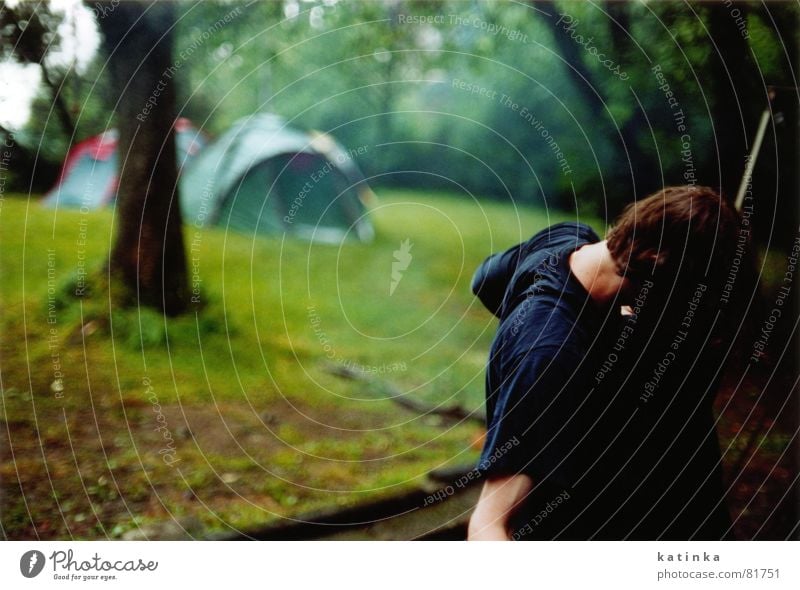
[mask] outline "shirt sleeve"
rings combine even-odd
[[[587,392],[583,391],[576,373],[577,362],[557,348],[530,349],[523,354],[515,354],[506,359],[500,358],[500,370],[504,378],[492,395],[496,396],[494,406],[478,468],[485,476],[494,477],[522,474],[530,475],[535,481],[570,485],[576,475],[575,470],[577,444],[585,432],[580,410]]]
[[[486,308],[500,319],[508,287],[525,257],[537,249],[577,240],[581,238],[594,242],[600,239],[588,225],[574,222],[560,222],[539,231],[533,235],[530,239],[503,252],[489,256],[478,268],[473,276],[471,287],[473,294],[477,296]]]
[[[519,244],[503,252],[489,256],[478,268],[473,276],[471,287],[472,291],[487,309],[496,316],[500,316],[507,287],[518,265],[521,250],[524,244]]]

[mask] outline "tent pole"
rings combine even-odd
[[[774,97],[774,90],[768,89],[768,103],[762,114],[754,142],[748,157],[745,169],[734,203],[736,210],[741,211],[746,191],[751,182],[752,174],[764,138],[771,113],[771,102]]]

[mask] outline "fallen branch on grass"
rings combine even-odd
[[[434,415],[455,423],[467,421],[474,421],[483,426],[485,422],[484,416],[477,412],[470,412],[461,406],[457,405],[442,407],[427,404],[404,393],[395,385],[388,381],[371,377],[367,374],[339,364],[330,363],[325,365],[325,371],[342,378],[377,385],[380,390],[385,391],[393,402],[406,409],[422,415]]]

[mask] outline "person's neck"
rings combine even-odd
[[[588,292],[593,301],[602,306],[610,305],[618,293],[626,287],[626,280],[617,274],[617,268],[605,240],[596,243],[586,244],[571,253],[568,262],[572,273]]]

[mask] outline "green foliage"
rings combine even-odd
[[[740,38],[733,9],[721,3],[514,3],[402,0],[387,2],[286,0],[282,2],[179,2],[175,47],[180,111],[213,135],[224,131],[237,119],[259,111],[277,112],[299,127],[329,131],[346,146],[369,148],[357,162],[375,184],[470,192],[523,203],[612,216],[629,200],[663,184],[685,183],[682,134],[652,68],[660,67],[685,116],[699,183],[718,185],[720,154],[731,141],[724,131],[741,127],[739,141],[750,140],[764,100],[763,86],[739,84],[741,78],[791,86],[798,36],[797,7],[787,4],[736,4],[748,35],[743,45],[750,55],[741,63],[720,63]],[[114,99],[99,57],[90,70],[64,85],[69,104],[80,106],[77,139],[107,127]],[[62,155],[70,140],[48,114],[48,96],[43,95],[28,126],[35,144],[39,137],[46,157]],[[570,34],[563,23],[555,28],[574,51],[578,63],[568,63],[549,23],[566,14],[577,24]],[[777,165],[763,154],[755,188],[767,194],[776,192],[767,180]],[[590,52],[590,46],[617,64],[630,77],[623,83]],[[740,175],[746,145],[726,171],[723,185],[730,186]],[[788,171],[779,192],[787,194],[797,175]],[[585,82],[573,74],[574,66],[583,66],[588,76]],[[481,95],[459,88],[458,81],[486,92]],[[570,168],[565,173],[556,152],[560,152]],[[770,223],[766,212],[761,225]]]

